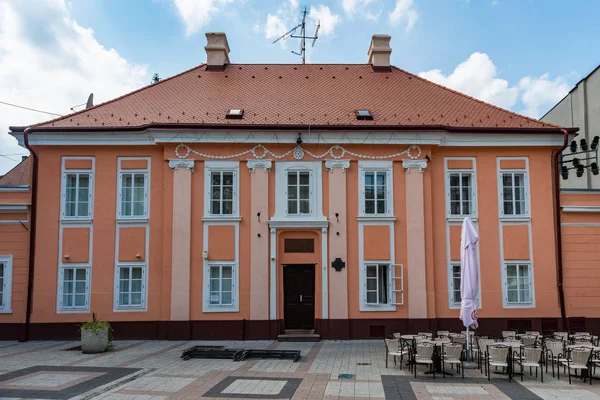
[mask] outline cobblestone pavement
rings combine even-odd
[[[87,355],[69,349],[77,346],[78,342],[0,342],[0,398],[147,400],[178,399],[297,399],[301,400],[324,399],[426,399],[430,400],[521,399],[600,400],[600,372],[596,373],[592,386],[574,377],[571,385],[562,373],[560,380],[553,378],[551,372],[544,374],[544,384],[527,370],[523,381],[509,383],[506,376],[493,373],[491,382],[477,370],[466,370],[464,381],[460,376],[442,377],[423,374],[425,366],[420,368],[416,379],[405,366],[395,365],[392,360],[386,369],[383,341],[324,341],[317,343],[280,343],[272,341],[221,342],[116,341],[114,350],[98,355]],[[216,345],[239,348],[293,350],[300,350],[303,358],[297,363],[287,360],[249,360],[243,361],[196,359],[184,361],[180,358],[182,351],[194,345]]]

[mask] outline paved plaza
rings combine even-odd
[[[550,374],[544,376],[544,383],[527,373],[524,382],[509,382],[505,376],[494,374],[491,383],[477,370],[465,370],[465,380],[455,376],[443,378],[423,374],[424,367],[420,367],[418,377],[414,378],[405,367],[395,366],[391,360],[389,367],[385,367],[385,348],[382,340],[366,341],[324,341],[317,343],[281,343],[272,341],[216,342],[117,341],[112,351],[98,355],[86,355],[73,349],[78,342],[0,342],[0,399],[108,399],[112,400],[215,399],[356,399],[427,399],[431,400],[476,399],[557,399],[600,400],[600,379],[594,381],[592,386],[574,377],[572,386],[563,375],[559,381]],[[251,359],[243,361],[201,359],[181,360],[182,351],[194,345],[216,345],[238,348],[290,350],[301,350],[301,361]],[[600,371],[595,376],[600,378]]]

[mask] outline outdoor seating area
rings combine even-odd
[[[460,374],[464,380],[464,368],[476,368],[490,381],[494,379],[507,379],[511,381],[517,377],[522,381],[526,374],[543,384],[545,375],[550,370],[553,378],[567,377],[570,385],[575,378],[591,385],[594,379],[600,379],[595,370],[600,366],[600,341],[599,336],[590,332],[555,332],[545,335],[535,331],[520,332],[513,330],[502,331],[497,337],[480,335],[473,331],[452,332],[444,330],[434,331],[422,331],[412,334],[393,333],[392,337],[385,339],[386,351],[386,368],[406,368],[415,378],[419,375],[432,375],[432,379]],[[394,366],[388,366],[388,357],[394,358]],[[400,357],[400,363],[395,361]]]

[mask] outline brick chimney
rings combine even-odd
[[[230,63],[228,54],[230,50],[227,39],[226,34],[222,32],[206,32],[207,44],[205,48],[207,56],[207,65],[206,70],[216,70],[221,71],[225,69],[226,65]]]
[[[385,34],[374,34],[372,38],[368,53],[369,57],[368,63],[372,65],[374,71],[388,72],[391,71],[390,58],[392,50],[389,44],[392,36]]]

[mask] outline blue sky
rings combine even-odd
[[[272,45],[273,38],[298,21],[300,10],[306,5],[311,11],[307,30],[311,33],[318,18],[321,22],[321,36],[308,58],[310,63],[365,63],[371,34],[386,33],[392,35],[392,61],[394,65],[500,106],[538,118],[599,64],[600,32],[597,28],[600,1],[516,0],[335,0],[328,1],[270,0],[72,0],[34,0],[26,2],[0,0],[0,100],[62,114],[68,113],[71,106],[84,102],[88,92],[95,92],[96,102],[104,101],[147,84],[155,71],[164,78],[204,62],[205,31],[223,31],[227,33],[233,63],[297,63],[300,59],[289,52],[297,46],[296,40]],[[16,109],[0,104],[0,154],[13,158],[0,157],[0,175],[15,164],[16,154],[25,153],[6,133],[8,125],[23,125],[47,119],[52,116]]]

